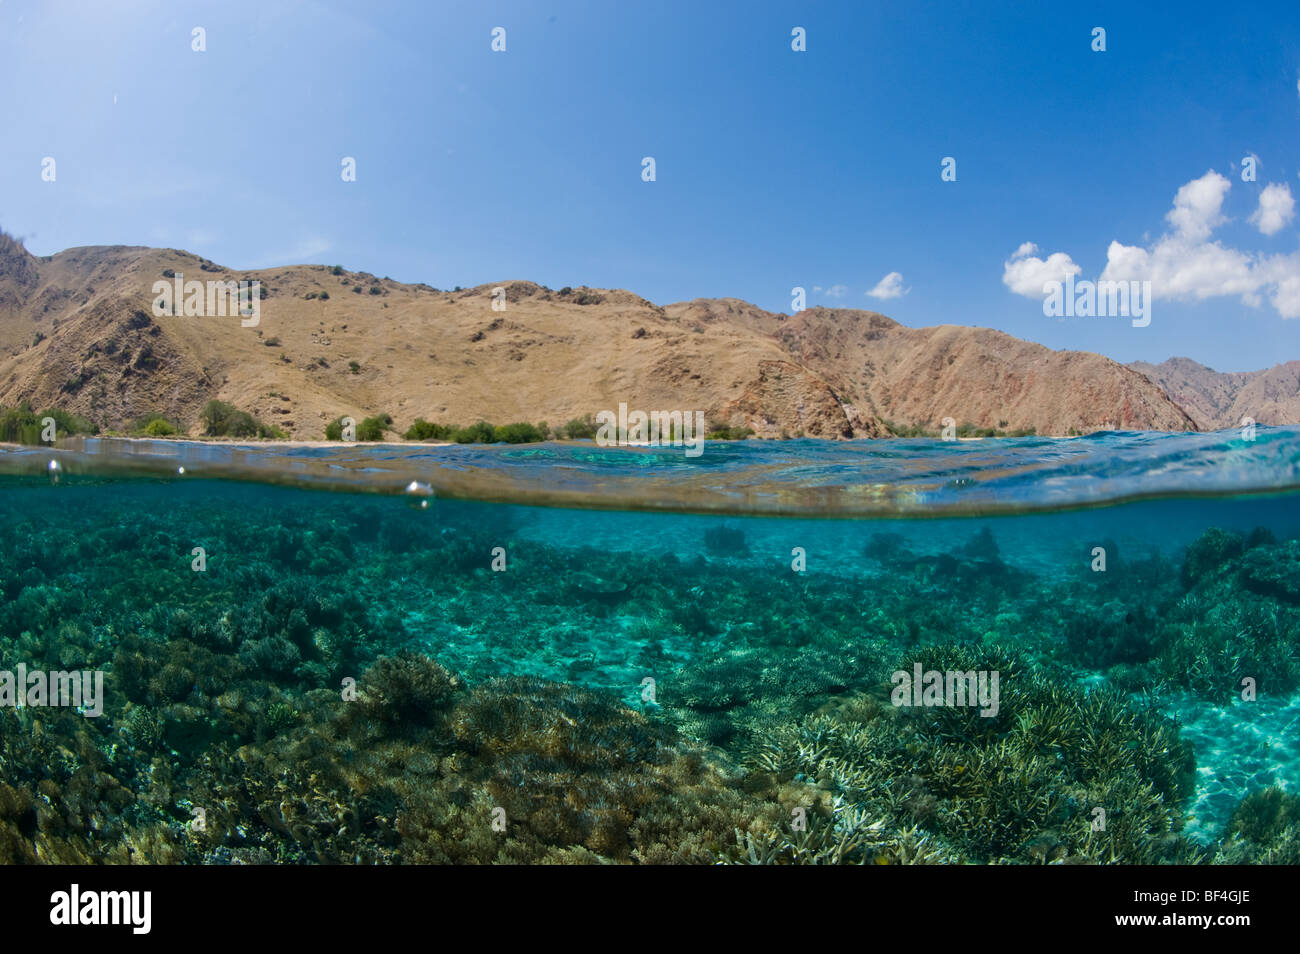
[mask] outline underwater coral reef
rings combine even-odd
[[[862,522],[854,572],[797,572],[765,565],[761,535],[711,521],[664,516],[691,546],[614,551],[537,534],[530,509],[443,501],[415,511],[401,501],[210,481],[49,483],[8,477],[0,506],[0,653],[3,666],[104,672],[103,715],[57,706],[0,707],[0,861],[28,863],[474,863],[1003,864],[1296,863],[1300,834],[1295,736],[1277,736],[1248,776],[1232,776],[1234,721],[1207,733],[1176,719],[1190,701],[1230,721],[1246,681],[1273,700],[1289,699],[1299,686],[1300,539],[1210,526],[1187,547],[1129,554],[1107,539],[1108,572],[1078,566],[1051,578],[1017,566],[993,523],[966,520],[945,548]],[[891,696],[891,674],[913,670],[999,674],[996,712],[954,705],[899,706]]]

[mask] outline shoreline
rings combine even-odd
[[[567,439],[536,442],[485,442],[461,443],[453,441],[336,441],[317,439],[301,440],[281,439],[250,439],[130,436],[126,435],[95,435],[77,434],[60,440],[67,441],[84,441],[95,440],[146,443],[190,444],[204,446],[309,447],[361,447],[534,446],[541,444],[575,444],[587,442],[595,443],[594,439],[576,440]],[[778,444],[804,440],[819,441],[826,444],[871,443],[889,441],[920,441],[947,443],[1038,439],[1049,440],[1075,440],[1092,435],[1075,434],[1071,435],[1042,435],[975,437],[958,437],[948,440],[937,437],[876,437],[841,439],[809,437],[797,438],[744,438],[739,440],[703,439],[702,444],[714,443],[731,445],[749,443]],[[624,442],[608,446],[604,449],[624,447],[649,448],[660,446],[647,442]],[[1208,432],[1164,431],[1132,432],[1133,433],[1183,434]],[[29,445],[0,441],[0,446],[51,446],[46,444]],[[1119,433],[1099,431],[1091,433]]]

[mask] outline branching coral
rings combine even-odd
[[[1190,791],[1193,765],[1189,749],[1170,724],[1110,693],[1089,693],[1051,681],[1004,647],[924,650],[916,659],[925,669],[999,671],[1001,699],[998,715],[986,718],[975,708],[947,707],[897,708],[872,695],[859,696],[825,712],[761,735],[748,764],[777,778],[806,779],[828,789],[873,819],[895,838],[916,826],[937,841],[939,855],[975,862],[1188,862],[1198,859],[1197,851],[1177,834],[1181,821],[1180,803]],[[1099,816],[1105,818],[1105,830],[1093,830]]]
[[[1163,557],[1133,558],[1105,540],[1110,571],[1049,579],[1018,571],[990,531],[962,532],[947,553],[909,533],[868,543],[872,562],[804,573],[697,556],[607,551],[518,536],[522,514],[506,508],[437,503],[419,513],[369,500],[325,509],[311,496],[227,492],[214,503],[193,497],[163,516],[148,496],[101,511],[70,494],[40,507],[0,500],[0,630],[7,661],[106,670],[104,717],[92,721],[70,711],[0,711],[0,861],[677,863],[1186,862],[1201,857],[1181,836],[1182,806],[1191,784],[1189,751],[1172,726],[1121,692],[1079,689],[1080,676],[1130,690],[1170,683],[1222,698],[1252,675],[1265,693],[1300,684],[1300,607],[1291,599],[1297,544],[1261,534],[1211,533],[1190,548],[1182,572]],[[949,707],[894,708],[886,686],[893,667],[1000,671],[999,714]],[[1266,825],[1263,801],[1244,805],[1215,859],[1273,862],[1295,858],[1296,828],[1285,800]],[[741,553],[735,534],[714,536],[711,553]],[[191,570],[189,551],[200,543],[209,551],[206,572]],[[490,568],[494,547],[508,548],[508,571]],[[657,705],[640,696],[644,678],[653,677]],[[355,698],[340,692],[347,677],[358,679]]]
[[[1300,798],[1274,787],[1253,793],[1239,803],[1228,824],[1220,848],[1213,860],[1217,864],[1300,865]]]

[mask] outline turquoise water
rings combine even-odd
[[[517,447],[295,447],[97,440],[0,452],[0,638],[4,670],[103,672],[102,715],[47,704],[0,708],[0,844],[6,860],[198,863],[454,862],[1297,863],[1300,853],[1300,581],[1300,430],[1259,428],[1258,434],[1109,434],[1074,440],[711,443],[696,460],[675,451],[572,444]],[[895,674],[922,671],[998,674],[997,713],[962,704],[898,705]]]

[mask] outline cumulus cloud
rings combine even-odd
[[[1259,269],[1262,285],[1266,285],[1269,301],[1283,318],[1300,318],[1300,252],[1289,255],[1273,256],[1260,264]]]
[[[1024,242],[1004,264],[1003,284],[1017,294],[1032,298],[1042,298],[1044,294],[1044,285],[1049,282],[1066,282],[1067,276],[1080,274],[1081,268],[1073,262],[1068,254],[1061,252],[1052,253],[1045,260],[1036,256],[1038,248],[1033,242]]]
[[[1174,236],[1162,238],[1151,250],[1112,241],[1107,251],[1107,265],[1102,274],[1102,280],[1151,280],[1154,294],[1160,297],[1203,300],[1211,297],[1252,294],[1259,285],[1249,255],[1216,243],[1193,243]]]
[[[843,298],[846,294],[848,290],[846,286],[842,284],[836,284],[825,290],[825,297],[834,299]]]
[[[906,294],[910,289],[903,289],[903,276],[897,270],[889,273],[880,280],[873,289],[867,292],[868,296],[881,300],[897,298]]]
[[[1289,187],[1284,183],[1271,183],[1261,192],[1257,209],[1249,220],[1264,235],[1273,236],[1294,218],[1295,203]]]
[[[1151,281],[1154,297],[1197,301],[1231,295],[1256,308],[1266,297],[1283,318],[1300,317],[1300,254],[1263,256],[1229,247],[1209,239],[1213,229],[1224,221],[1222,205],[1231,183],[1213,171],[1179,188],[1172,209],[1166,217],[1175,230],[1161,237],[1149,248],[1112,241],[1107,252],[1107,264],[1100,278],[1104,281]],[[1275,234],[1294,216],[1294,202],[1287,186],[1268,186],[1261,195],[1258,209],[1250,220],[1265,234]]]
[[[1202,240],[1208,237],[1212,230],[1225,220],[1221,212],[1222,203],[1231,186],[1227,178],[1211,170],[1203,176],[1180,187],[1174,199],[1174,207],[1166,216],[1167,221],[1174,226],[1176,233],[1192,241]]]

